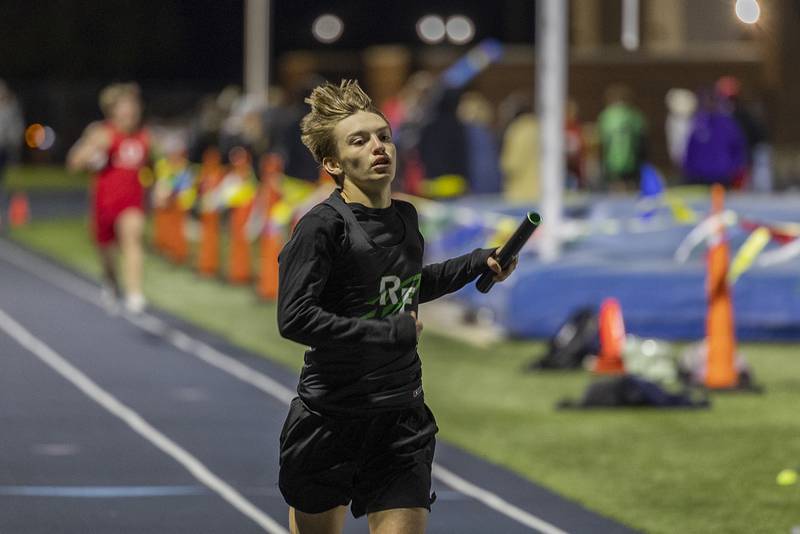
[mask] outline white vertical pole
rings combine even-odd
[[[537,112],[540,122],[540,175],[542,182],[542,216],[543,220],[540,253],[541,261],[550,262],[559,258],[561,246],[559,231],[561,224],[566,165],[565,148],[565,112],[567,65],[567,22],[568,2],[561,0],[538,0],[536,28],[537,49],[536,72],[536,93]]]
[[[622,7],[621,36],[621,44],[626,50],[633,51],[638,49],[640,44],[639,19],[640,0],[623,0]]]
[[[269,51],[270,9],[269,0],[245,0],[245,41],[244,45],[245,61],[245,94],[252,97],[267,99],[268,84],[270,49]]]

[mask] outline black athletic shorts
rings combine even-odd
[[[307,513],[319,513],[352,502],[351,511],[356,518],[368,513],[399,508],[429,508],[436,496],[431,493],[431,470],[435,446],[435,435],[438,430],[433,414],[426,405],[395,411],[391,411],[364,418],[349,419],[326,417],[311,411],[299,398],[294,398],[280,436],[280,462],[279,487],[287,503],[298,510]]]

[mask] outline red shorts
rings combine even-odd
[[[138,181],[134,184],[114,184],[102,181],[95,185],[93,197],[93,207],[92,228],[95,240],[100,247],[104,247],[116,242],[116,233],[115,224],[121,213],[132,208],[144,211],[144,197],[143,190]]]

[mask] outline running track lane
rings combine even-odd
[[[284,395],[290,395],[296,380],[294,374],[167,316],[146,316],[138,328],[120,317],[110,317],[96,305],[96,286],[6,242],[0,242],[0,306],[20,325],[186,451],[267,516],[285,525],[285,507],[277,491],[277,437],[286,409]],[[437,451],[436,491],[440,496],[430,520],[429,532],[586,532],[631,532],[512,474],[473,457],[440,441]],[[66,496],[7,496],[9,486],[44,492],[48,487],[69,485],[85,487],[88,496],[94,491],[121,492],[118,502],[134,505],[149,499],[170,509],[169,500],[214,499],[213,491],[192,477],[157,478],[153,492],[175,493],[157,498],[131,495],[137,491],[148,492],[147,481],[110,480],[85,476],[91,467],[119,461],[120,446],[99,447],[108,454],[74,453],[68,462],[75,475],[73,482],[47,483],[47,468],[29,483],[24,472],[17,476],[14,465],[31,465],[30,445],[37,440],[47,442],[48,424],[39,429],[28,429],[28,449],[17,445],[10,460],[10,484],[1,479],[0,502],[78,499]],[[143,511],[120,523],[130,531],[152,531],[153,516]],[[232,364],[223,373],[199,359],[203,352],[210,358],[219,355]],[[61,520],[48,516],[49,505],[35,516],[49,533]],[[130,430],[128,441],[152,452],[153,446]],[[347,532],[366,532],[365,521],[349,521]],[[197,513],[199,532],[217,531]],[[40,388],[24,386],[14,388],[14,395],[29,395]],[[110,499],[98,496],[84,500],[104,508]],[[156,450],[174,468],[183,469],[175,460]],[[231,513],[240,515],[246,523],[248,519],[230,504]],[[147,473],[146,468],[131,468],[132,473]],[[40,373],[54,373],[41,364]],[[8,520],[18,517],[14,506]],[[264,392],[272,381],[272,395]],[[246,532],[236,526],[227,531]],[[167,471],[153,467],[158,474]]]

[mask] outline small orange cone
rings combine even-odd
[[[198,274],[208,277],[212,277],[217,275],[219,268],[220,232],[220,219],[219,215],[215,210],[201,213],[201,235],[197,261],[197,268]]]
[[[224,169],[221,163],[221,153],[214,147],[209,147],[203,153],[200,179],[201,209],[200,219],[201,223],[201,230],[196,269],[201,276],[210,277],[216,276],[219,270],[220,240],[220,216],[215,206],[207,205],[202,200],[203,196],[211,195],[224,176]]]
[[[247,237],[245,228],[254,203],[250,202],[244,205],[232,208],[230,214],[230,244],[228,278],[229,281],[234,284],[244,284],[250,282],[252,277],[250,244]]]
[[[283,163],[279,155],[269,154],[262,159],[262,192],[260,196],[263,200],[263,209],[267,221],[260,240],[260,264],[258,285],[255,290],[261,299],[272,300],[277,299],[278,285],[278,256],[282,247],[282,240],[279,232],[271,220],[272,207],[281,199],[280,186],[280,180],[283,170]]]
[[[601,305],[599,319],[600,353],[595,365],[594,372],[601,374],[620,374],[625,372],[622,356],[626,336],[621,307],[617,299],[613,298],[606,298]]]
[[[730,289],[727,279],[730,255],[723,224],[720,222],[709,249],[707,261],[707,277],[708,311],[706,320],[707,370],[705,385],[711,389],[730,389],[738,386],[738,376],[736,371],[734,358],[736,347],[733,310]],[[724,187],[715,183],[712,187],[712,215],[718,215],[722,213],[724,205]]]
[[[30,211],[28,198],[25,192],[17,192],[12,195],[9,205],[8,212],[8,220],[11,228],[23,226],[30,222]]]
[[[173,262],[179,265],[183,264],[187,261],[189,253],[188,241],[185,234],[185,213],[176,199],[170,199],[166,211],[167,257]]]
[[[251,251],[247,231],[247,224],[254,205],[255,188],[253,184],[255,178],[252,171],[250,155],[243,147],[234,147],[230,152],[231,172],[237,174],[241,181],[234,200],[230,203],[231,207],[229,221],[229,249],[228,280],[235,284],[242,284],[250,282],[252,278]]]
[[[260,263],[259,282],[257,288],[257,293],[262,299],[271,300],[277,299],[278,289],[278,257],[282,247],[282,241],[275,231],[266,231],[262,237],[260,243]]]

